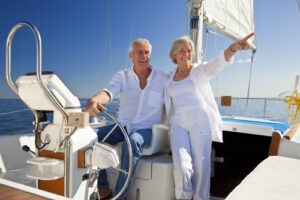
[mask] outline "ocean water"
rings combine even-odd
[[[10,112],[28,109],[23,103],[20,99],[0,99],[0,134],[8,134],[12,133],[16,134],[27,133],[32,132],[34,128],[33,124],[34,118],[32,112],[29,110],[11,113]],[[280,122],[287,123],[288,119],[286,112],[286,106],[284,102],[280,101],[267,101],[266,108],[266,119]],[[232,106],[227,108],[220,106],[219,105],[219,109],[222,115],[245,116],[245,111],[246,99],[232,99]],[[264,118],[264,107],[265,101],[261,99],[250,99],[248,105],[248,112],[247,117]],[[114,100],[112,103],[106,106],[109,112],[116,115],[118,108],[118,100]],[[80,99],[82,107],[85,107],[87,99]],[[221,103],[217,100],[218,105]]]

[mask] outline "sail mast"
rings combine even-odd
[[[190,30],[190,37],[193,42],[194,42],[195,46],[195,55],[193,61],[193,63],[201,63],[203,56],[202,48],[202,44],[203,24],[203,6],[204,2],[200,0],[192,0],[191,3],[191,11]]]

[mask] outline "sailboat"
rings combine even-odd
[[[29,22],[22,22],[13,27],[7,39],[6,75],[9,86],[32,112],[35,117],[35,133],[23,135],[6,135],[0,136],[0,189],[0,199],[18,198],[55,199],[98,199],[96,181],[99,168],[108,168],[110,187],[114,189],[117,173],[126,173],[130,178],[131,174],[131,166],[128,172],[119,169],[119,155],[118,148],[105,145],[97,142],[97,136],[90,126],[88,116],[81,108],[80,103],[58,76],[53,73],[42,72],[42,64],[41,37],[37,28]],[[241,181],[249,174],[255,172],[255,167],[264,163],[268,159],[268,155],[280,155],[286,157],[300,158],[299,153],[300,129],[298,124],[292,128],[278,122],[242,117],[224,117],[224,143],[213,143],[211,190],[211,199],[232,199],[236,196],[240,197],[246,194],[239,190]],[[162,123],[153,126],[153,138],[150,146],[143,150],[143,156],[139,163],[126,199],[133,200],[175,200],[174,188],[172,156],[170,155],[168,127]],[[191,7],[191,38],[195,41],[197,53],[194,62],[201,62],[202,36],[203,23],[236,40],[241,38],[250,32],[254,32],[253,1],[199,0],[186,1]],[[36,39],[37,49],[37,66],[36,73],[29,73],[18,78],[16,82],[17,86],[11,81],[11,45],[15,32],[21,28],[29,28],[33,33]],[[129,150],[130,144],[125,132],[124,134]],[[252,48],[254,52],[257,46],[252,41]],[[108,113],[106,114],[117,123],[112,115]],[[228,194],[237,186],[233,193]],[[291,139],[291,132],[295,136]],[[300,177],[297,173],[294,178]],[[118,199],[118,195],[112,199]],[[125,188],[129,181],[124,184]],[[230,15],[226,10],[230,10]],[[276,156],[272,158],[280,158]]]
[[[223,116],[223,131],[224,143],[213,143],[213,175],[211,179],[211,196],[222,197],[226,196],[261,162],[268,162],[268,156],[278,154],[271,151],[276,135],[278,142],[290,127],[286,124],[262,119],[245,117],[229,116]],[[192,1],[191,6],[192,11],[190,32],[190,36],[196,45],[196,56],[194,62],[198,63],[202,61],[203,56],[202,43],[203,24],[234,40],[238,40],[250,33],[255,31],[253,1],[213,1]],[[261,191],[257,192],[254,187],[243,193],[239,190],[245,190],[246,186],[241,189],[237,189],[233,195],[230,195],[228,199],[274,199],[273,196],[267,196],[271,193]],[[257,47],[253,38],[249,41],[252,51],[251,64],[248,89],[246,101],[246,114],[248,110],[248,102],[250,90],[251,75],[254,57]],[[224,106],[231,105],[231,96],[224,98]],[[298,78],[296,76],[294,91],[297,93]],[[276,188],[276,184],[272,185],[272,180],[269,180],[268,184]],[[290,154],[291,157],[299,158],[297,154]],[[263,183],[256,187],[266,187]],[[277,200],[283,196],[277,195]],[[264,178],[258,176],[258,180]],[[292,199],[290,198],[281,198],[284,199]]]

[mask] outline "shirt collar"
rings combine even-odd
[[[151,72],[148,78],[147,77],[147,81],[151,81],[153,78],[154,69],[153,69],[152,65],[149,64],[148,67],[151,68]],[[135,78],[138,80],[138,77],[136,73],[134,72],[133,67],[133,65],[130,69],[131,73],[133,73]]]
[[[152,65],[149,65],[149,68],[151,68],[151,72],[147,80],[151,81],[153,78],[154,69],[153,69]]]

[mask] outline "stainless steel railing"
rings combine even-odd
[[[39,85],[57,109],[62,114],[65,126],[67,124],[68,116],[64,109],[57,100],[48,89],[41,79],[42,71],[42,44],[40,34],[38,30],[35,26],[28,22],[21,22],[14,26],[11,30],[8,36],[6,46],[6,79],[11,89],[15,92],[18,97],[20,97],[18,89],[13,82],[11,78],[11,46],[13,38],[17,30],[23,27],[28,27],[34,34],[36,41],[36,71],[37,71],[36,75],[37,81]],[[70,185],[69,181],[70,177],[70,171],[68,167],[66,167],[70,161],[70,144],[65,149],[65,171],[64,192],[66,197],[70,197]],[[32,109],[24,102],[27,107],[33,112],[35,119],[35,129],[38,130],[39,118],[38,114],[36,110]]]
[[[64,119],[64,122],[67,123],[68,116],[64,109],[63,108],[59,103],[43,82],[41,78],[42,72],[42,44],[40,35],[38,29],[30,23],[28,22],[21,22],[14,26],[11,30],[8,36],[6,46],[6,77],[8,84],[13,91],[19,96],[17,87],[15,85],[12,81],[11,78],[11,46],[13,38],[17,30],[24,26],[29,28],[34,34],[36,41],[36,71],[37,71],[36,75],[37,81],[40,86],[48,97],[52,102],[57,109],[59,110],[62,115]],[[34,114],[36,118],[37,117],[37,113],[31,109],[31,110]],[[26,105],[29,107],[27,104]]]
[[[267,109],[267,102],[273,101],[278,102],[284,102],[284,100],[283,99],[275,98],[263,98],[265,97],[259,98],[254,98],[238,97],[231,97],[232,99],[237,100],[246,100],[245,105],[245,109],[244,116],[246,117],[248,114],[248,106],[249,106],[247,102],[247,100],[260,100],[264,101],[263,118],[266,119]],[[221,97],[216,97],[217,102],[219,102],[219,98]]]

